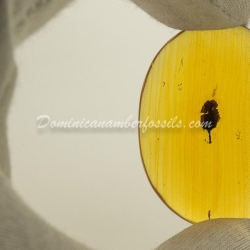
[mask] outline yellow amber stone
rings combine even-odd
[[[250,31],[242,26],[230,29],[211,31],[186,31],[181,33],[165,45],[160,51],[154,60],[147,74],[141,95],[139,119],[141,123],[139,130],[139,137],[142,160],[149,180],[156,192],[168,206],[178,215],[190,222],[197,222],[217,218],[250,218]]]

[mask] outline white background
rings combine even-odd
[[[72,237],[97,249],[104,250],[148,250],[153,249],[166,240],[190,225],[167,208],[153,191],[147,179],[140,157],[137,130],[89,130],[73,131],[44,129],[39,131],[37,127],[37,117],[41,115],[49,115],[52,120],[96,120],[111,120],[122,121],[131,115],[137,121],[140,94],[145,75],[155,55],[168,40],[178,32],[157,22],[126,0],[77,0],[61,12],[41,30],[24,42],[16,51],[16,60],[19,70],[17,85],[10,112],[8,132],[10,143],[13,183],[18,192],[31,207],[48,222]]]

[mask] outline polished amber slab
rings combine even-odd
[[[176,213],[188,221],[195,222],[217,218],[250,218],[250,30],[241,27],[231,29],[212,31],[186,31],[181,33],[163,47],[154,60],[146,77],[141,96],[139,120],[153,127],[141,126],[139,130],[139,137],[142,160],[148,177],[155,190],[165,203]],[[149,122],[155,122],[154,127]]]

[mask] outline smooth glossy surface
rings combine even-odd
[[[214,31],[187,31],[182,33],[165,45],[153,62],[146,77],[141,98],[139,119],[143,122],[159,121],[164,124],[164,120],[167,124],[167,128],[149,128],[141,127],[139,131],[142,160],[149,179],[155,190],[166,204],[179,215],[189,221],[196,222],[216,218],[250,218],[250,62],[250,30],[241,27],[231,29]],[[194,123],[204,121],[213,121],[212,129],[205,129],[201,126],[194,128]],[[176,121],[171,123],[171,119]]]

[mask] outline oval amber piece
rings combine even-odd
[[[141,95],[139,119],[144,126],[140,126],[139,135],[141,154],[146,173],[154,189],[166,204],[176,213],[190,222],[197,222],[209,219],[220,218],[250,218],[250,45],[250,30],[241,27],[231,29],[212,31],[186,31],[181,33],[163,47],[154,60],[147,74]]]

